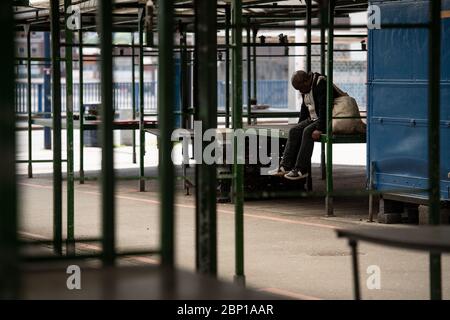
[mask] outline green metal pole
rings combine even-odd
[[[247,69],[247,122],[250,126],[251,122],[251,70],[251,46],[249,45],[247,47],[247,59],[246,63]],[[251,43],[251,34],[250,23],[250,19],[247,19],[248,26],[246,30],[246,39],[247,45]]]
[[[144,167],[145,145],[144,117],[144,69],[143,30],[144,26],[143,15],[144,12],[143,9],[139,9],[139,23],[138,27],[139,37],[139,129],[140,151],[139,157],[140,159],[140,173],[139,190],[144,193],[145,190]]]
[[[181,99],[181,127],[187,129],[191,127],[190,120],[189,107],[191,99],[191,86],[191,81],[189,69],[189,63],[191,60],[190,54],[187,49],[187,33],[182,24],[180,24],[180,51],[181,73],[180,79]],[[183,162],[182,166],[183,182],[185,195],[189,195],[189,191],[190,185],[187,178],[187,168],[189,168],[189,162],[187,163]],[[189,151],[187,154],[183,154],[183,158],[185,157],[189,160]]]
[[[235,272],[234,279],[237,284],[245,285],[244,264],[244,223],[243,208],[244,204],[243,175],[244,164],[238,164],[238,151],[237,140],[235,137],[234,142],[234,153],[233,174],[234,178],[233,185],[233,198],[235,206]],[[232,0],[232,24],[234,25],[233,36],[232,72],[233,72],[232,82],[233,92],[233,105],[232,114],[233,126],[234,130],[242,128],[242,0]]]
[[[65,47],[65,60],[66,82],[66,110],[67,158],[67,237],[67,255],[75,255],[74,230],[74,163],[73,140],[73,60],[72,47]],[[72,44],[73,40],[73,32],[65,23],[65,42]],[[64,0],[65,22],[70,15],[67,11],[68,7],[71,6],[71,0]]]
[[[429,125],[428,138],[429,176],[429,223],[432,225],[440,225],[440,126],[440,95],[441,49],[441,1],[439,0],[430,1],[429,53],[429,81],[428,92],[429,105],[428,109]],[[430,296],[432,300],[442,300],[441,273],[441,255],[433,253],[429,257],[430,265]]]
[[[158,80],[158,120],[160,132],[159,165],[160,186],[161,212],[161,250],[162,254],[161,259],[162,265],[171,268],[174,266],[174,191],[174,168],[171,156],[171,150],[172,146],[171,137],[174,125],[173,113],[174,93],[174,85],[173,32],[173,27],[174,23],[173,16],[174,7],[173,0],[159,1],[158,23],[159,37],[159,57]]]
[[[252,39],[252,43],[254,44],[253,49],[253,61],[252,59],[253,67],[253,98],[256,102],[257,100],[257,61],[256,50],[257,34],[257,29],[255,28],[253,28]]]
[[[321,17],[320,15],[321,22],[320,31],[321,37],[320,35],[321,43],[320,47],[321,67],[321,74],[324,75],[326,74],[326,52],[325,48],[326,34],[326,10],[321,9],[323,10],[320,11]],[[325,150],[325,144],[321,142],[321,179],[324,180],[326,179]]]
[[[131,62],[131,70],[132,76],[131,74],[132,98],[132,119],[135,120],[136,118],[136,99],[135,78],[135,49],[134,45],[135,43],[134,36],[134,32],[132,32],[131,35],[132,39],[131,40],[132,47],[131,49],[132,53]],[[133,156],[132,154],[133,163],[136,163],[136,141],[135,130],[133,130],[132,139],[132,150]]]
[[[15,164],[16,154],[15,110],[14,67],[14,36],[13,3],[9,0],[4,1],[0,1],[0,34],[4,47],[0,52],[0,60],[4,64],[2,67],[2,76],[0,80],[0,155],[0,203],[2,203],[2,208],[0,211],[0,299],[14,299],[18,297],[19,289],[19,273],[18,269],[17,210],[16,168]]]
[[[198,0],[194,3],[197,7],[196,14],[198,17],[198,33],[196,38],[199,50],[198,55],[198,60],[203,62],[198,65],[199,101],[199,119],[202,123],[203,132],[209,129],[217,128],[217,18],[215,13],[217,12],[217,2],[208,0]],[[198,237],[199,241],[197,249],[199,253],[199,272],[202,273],[216,276],[217,272],[217,245],[216,200],[217,181],[216,180],[216,165],[203,163],[198,167],[199,171],[199,198]],[[209,143],[204,141],[202,151]]]
[[[114,116],[113,105],[113,78],[112,47],[112,0],[100,0],[98,15],[99,21],[98,30],[100,37],[101,59],[101,117],[102,161],[102,229],[103,235],[102,239],[103,253],[103,264],[106,266],[114,265],[115,261],[115,199],[114,195],[115,189],[114,164],[113,139],[113,120]]]
[[[199,47],[197,39],[199,31],[198,28],[198,24],[199,16],[194,14],[194,29],[195,39],[193,55],[193,86],[192,90],[193,94],[193,106],[194,112],[193,117],[195,121],[199,120],[199,96],[198,73],[199,61],[198,57]],[[195,230],[199,230],[200,203],[200,193],[198,188],[195,188]],[[195,261],[196,271],[198,272],[200,268],[200,255],[198,250],[195,250]],[[200,164],[197,163],[195,166],[195,172],[194,170],[195,178],[195,185],[198,186],[199,184],[199,169]],[[199,248],[199,233],[195,231],[195,249]],[[194,10],[197,10],[197,6],[194,6]]]
[[[31,101],[32,97],[31,90],[32,90],[31,67],[31,26],[26,24],[25,28],[27,36],[27,100],[28,122],[28,128],[27,126],[28,134],[28,177],[31,178],[33,177],[32,168],[32,111],[31,109],[32,105]]]
[[[80,169],[79,173],[80,179],[80,184],[84,184],[85,177],[84,176],[84,127],[83,129],[84,123],[84,87],[83,89],[84,84],[83,69],[84,68],[83,61],[83,38],[82,23],[82,19],[80,15],[80,27],[78,35],[79,35],[79,114],[80,130],[79,128],[80,136],[80,144],[79,148],[80,164]]]
[[[307,72],[311,72],[311,43],[311,25],[312,5],[311,0],[306,0],[306,66]]]
[[[334,216],[333,199],[331,195],[329,194],[333,192],[332,154],[332,110],[334,101],[333,94],[333,49],[334,39],[333,35],[334,31],[334,0],[329,0],[328,5],[328,28],[327,61],[327,123],[326,168],[326,190],[327,194],[326,199],[326,216]]]
[[[180,40],[179,38],[180,50],[180,79],[181,113],[181,128],[189,128],[189,103],[190,99],[189,92],[190,94],[189,80],[188,65],[188,61],[190,61],[189,54],[187,50],[187,35],[183,25],[180,22],[179,26]],[[188,195],[189,193],[189,185],[187,182],[187,175],[186,171],[189,164],[183,162],[182,167],[182,171],[184,187],[185,194]],[[188,153],[187,155],[183,154],[183,159],[186,155],[187,159],[189,157]]]
[[[230,128],[230,51],[229,47],[230,41],[230,23],[231,17],[230,6],[227,4],[225,11],[225,47],[226,45],[225,54],[225,124],[226,128]]]
[[[180,78],[181,84],[180,82],[181,95],[182,117],[182,128],[188,128],[189,121],[189,117],[188,113],[190,97],[189,94],[190,87],[189,86],[189,80],[188,63],[190,59],[187,49],[187,35],[183,28],[180,32],[180,61],[181,69],[180,67],[181,74]]]
[[[312,71],[311,62],[311,16],[312,8],[311,0],[306,0],[306,66],[307,72],[311,72]],[[310,163],[309,168],[309,174],[306,180],[307,191],[311,191],[312,189],[312,173],[311,175],[312,167]]]
[[[60,49],[59,0],[51,0],[51,9],[50,13],[51,17],[51,23],[52,61],[52,102],[53,124],[53,233],[54,251],[58,254],[62,254],[62,179],[61,156],[61,88]]]

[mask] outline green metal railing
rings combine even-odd
[[[102,191],[102,244],[103,264],[106,266],[111,266],[115,264],[115,246],[116,242],[115,227],[115,181],[114,164],[113,141],[113,115],[112,104],[113,88],[112,57],[110,53],[112,50],[112,4],[111,0],[100,0],[98,17],[99,19],[98,31],[100,35],[100,45],[102,57],[101,66],[101,77],[102,83],[101,92],[102,100],[101,114],[102,118],[101,125],[102,157],[102,181],[101,185]]]
[[[51,0],[50,4],[51,30],[51,51],[52,59],[51,63],[52,81],[52,109],[53,115],[52,119],[53,123],[53,227],[54,251],[58,254],[62,255],[62,174],[61,157],[62,153],[61,148],[61,84],[60,57],[60,26],[59,1],[55,0]]]
[[[71,47],[66,47],[65,54],[66,86],[66,109],[67,159],[67,179],[66,183],[67,189],[67,241],[66,249],[69,256],[75,254],[74,231],[75,224],[74,217],[74,138],[73,115],[73,107],[74,103],[73,98],[73,55]],[[73,31],[65,24],[65,41],[72,43],[73,37]],[[72,0],[64,0],[65,21],[69,17],[68,8],[72,5]]]
[[[164,177],[159,180],[161,207],[161,261],[164,266],[173,268],[175,263],[174,246],[175,246],[174,235],[174,168],[171,159],[171,149],[172,145],[171,138],[172,131],[174,127],[174,119],[172,111],[173,100],[174,66],[173,51],[173,31],[172,27],[174,23],[173,16],[173,0],[165,1],[159,3],[158,23],[159,37],[159,63],[158,76],[159,80],[158,93],[158,114],[160,134],[159,163],[159,177]]]
[[[428,140],[428,159],[429,169],[428,173],[429,179],[429,223],[432,225],[440,225],[440,133],[439,129],[440,123],[440,86],[441,64],[440,53],[441,55],[441,0],[430,0],[430,24],[428,32],[429,38],[429,56],[428,69],[429,73],[428,88],[428,117],[429,121]],[[441,254],[430,253],[430,297],[434,300],[442,300],[441,258]]]
[[[144,169],[145,143],[144,120],[144,37],[143,31],[144,25],[143,17],[144,11],[142,7],[138,12],[138,23],[139,45],[139,128],[140,126],[139,135],[139,140],[140,144],[139,149],[139,168],[140,174],[139,189],[141,192],[145,191]],[[158,100],[158,106],[160,103]],[[161,96],[158,97],[161,99]]]
[[[198,67],[198,118],[202,123],[202,135],[207,129],[217,128],[217,92],[216,88],[217,78],[217,67],[216,63],[217,55],[217,21],[216,17],[213,13],[217,12],[217,1],[201,0],[195,1],[195,11],[198,18],[196,21],[198,31],[195,36],[195,40],[199,47],[198,58],[201,62]],[[198,184],[197,184],[199,199],[197,213],[197,238],[198,272],[206,274],[217,276],[217,234],[216,201],[217,180],[216,175],[216,165],[203,162],[196,166],[198,173]],[[202,150],[207,146],[207,142],[203,142]]]
[[[334,44],[333,40],[334,32],[333,25],[334,27],[334,0],[329,0],[327,9],[325,7],[321,10],[327,10],[328,39],[327,44],[328,48],[327,53],[327,92],[327,113],[326,117],[327,127],[326,138],[327,136],[326,151],[326,190],[327,194],[325,202],[326,206],[326,216],[333,216],[333,199],[330,194],[333,190],[332,156],[332,142],[331,138],[333,134],[332,127],[332,110],[334,102],[333,93],[333,54]],[[321,16],[324,17],[325,13]]]
[[[100,0],[98,14],[101,53],[102,101],[101,133],[102,137],[102,239],[75,239],[73,156],[73,110],[72,51],[67,49],[77,45],[80,51],[80,83],[83,83],[83,30],[78,30],[79,43],[74,45],[72,30],[65,29],[66,52],[63,60],[60,56],[60,32],[59,1],[51,0],[50,13],[50,29],[52,33],[52,65],[53,179],[53,238],[51,242],[56,255],[28,259],[33,260],[48,260],[89,258],[101,258],[105,266],[113,266],[117,257],[132,254],[160,254],[162,265],[171,268],[175,265],[174,202],[175,184],[174,167],[170,157],[172,148],[171,135],[174,126],[173,99],[174,49],[186,50],[190,47],[185,42],[176,47],[173,42],[174,1],[158,1],[158,22],[159,44],[151,47],[157,49],[159,58],[158,117],[160,134],[159,165],[161,212],[161,250],[122,252],[116,251],[115,222],[115,186],[113,140],[113,113],[112,34],[114,30],[111,0]],[[290,15],[242,15],[243,5],[241,0],[232,0],[231,5],[226,5],[223,17],[211,14],[219,7],[215,1],[200,0],[195,2],[196,17],[194,30],[196,39],[194,56],[193,111],[187,115],[202,121],[205,129],[217,127],[217,98],[214,93],[217,81],[216,56],[218,48],[225,48],[227,66],[231,55],[231,91],[227,80],[226,122],[229,126],[230,104],[233,130],[243,128],[242,48],[247,46],[248,106],[252,97],[251,84],[253,67],[253,98],[257,94],[256,51],[256,37],[258,28],[276,29],[307,28],[307,42],[300,44],[292,43],[288,46],[306,46],[307,70],[311,70],[311,45],[321,45],[321,73],[327,73],[326,193],[298,193],[280,192],[275,195],[307,196],[326,195],[326,215],[333,216],[333,197],[349,193],[363,196],[380,194],[380,191],[334,191],[332,175],[332,135],[334,29],[345,29],[352,25],[334,25],[336,1],[330,0],[320,8],[320,24],[312,24],[312,0],[306,0],[306,26],[280,25]],[[4,164],[1,168],[0,199],[5,206],[0,215],[0,296],[5,297],[16,294],[18,258],[16,185],[14,161],[15,155],[13,47],[13,26],[11,1],[0,1],[0,11],[5,12],[0,18],[0,30],[3,40],[10,44],[0,52],[1,61],[6,63],[0,88],[0,132],[0,150]],[[408,28],[427,27],[429,32],[429,182],[430,224],[439,224],[439,169],[440,149],[439,145],[440,41],[440,16],[441,0],[430,1],[430,23],[413,25],[385,24],[382,28]],[[198,271],[213,275],[217,274],[216,198],[215,194],[216,178],[215,166],[197,165],[196,176],[196,248]],[[235,212],[235,282],[245,285],[244,255],[244,165],[240,164],[237,143],[235,139],[232,190]],[[66,91],[68,106],[67,122],[68,166],[67,255],[63,258],[62,217],[61,125],[61,78],[60,65],[64,60],[68,74]],[[139,14],[133,25],[139,34],[139,121],[140,125],[139,176],[140,191],[145,191],[144,162],[145,147],[144,124],[144,78],[143,65],[144,51],[143,8],[138,6]],[[442,299],[440,255],[430,254],[430,290],[432,299]],[[75,255],[75,242],[92,241],[102,242],[102,254]],[[27,29],[28,89],[31,83],[30,29]],[[226,29],[226,45],[218,45],[216,35],[220,28]],[[321,29],[320,43],[311,43],[312,29]],[[31,147],[31,99],[28,95],[29,144]],[[132,40],[132,78],[134,84],[135,44]],[[28,176],[32,177],[32,153],[29,148]],[[261,116],[248,108],[248,119]],[[242,30],[247,28],[247,43],[242,43]],[[64,8],[71,4],[71,0],[65,0]],[[80,172],[80,182],[84,180],[84,173]],[[247,9],[256,2],[244,4]],[[80,89],[81,107],[83,93]],[[325,43],[325,31],[329,32]],[[136,102],[133,95],[133,111]],[[230,77],[228,65],[226,75]],[[229,42],[230,29],[232,34]]]
[[[0,212],[0,299],[11,299],[16,298],[19,292],[20,283],[19,277],[18,258],[19,252],[17,235],[18,221],[18,214],[16,175],[15,161],[16,153],[15,121],[14,102],[14,55],[13,8],[11,0],[0,1],[0,34],[5,47],[0,50],[0,60],[4,64],[2,67],[2,76],[0,80],[0,169],[0,201],[2,205]]]
[[[31,178],[33,177],[32,164],[32,134],[31,127],[32,117],[31,94],[32,87],[31,80],[31,57],[32,59],[31,50],[31,26],[26,24],[25,29],[27,40],[27,59],[28,57],[27,66],[27,95],[28,127],[28,177]]]
[[[245,285],[244,260],[244,192],[243,183],[244,167],[242,161],[238,161],[238,157],[242,157],[244,155],[238,154],[237,139],[236,136],[234,141],[233,188],[232,198],[235,205],[235,274],[234,278],[236,283]],[[233,91],[232,126],[234,130],[241,129],[242,125],[242,0],[232,0],[232,23],[234,26],[232,33],[232,82]]]

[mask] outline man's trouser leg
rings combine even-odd
[[[297,159],[295,164],[295,168],[299,170],[303,173],[307,173],[309,167],[311,163],[311,159],[313,152],[314,145],[314,141],[312,137],[312,133],[318,128],[318,120],[309,124],[303,131],[301,142],[300,150],[298,154]]]
[[[311,120],[305,120],[290,129],[288,138],[283,155],[280,165],[286,169],[290,170],[294,167],[300,147],[302,143],[302,138],[304,130],[309,125],[311,124]]]

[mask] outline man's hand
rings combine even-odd
[[[313,130],[312,136],[313,140],[318,141],[320,140],[320,137],[322,133],[323,132],[319,130],[315,130],[314,132]]]

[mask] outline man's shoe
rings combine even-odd
[[[285,178],[291,180],[299,180],[304,178],[308,176],[308,173],[303,173],[300,171],[295,169],[291,170],[291,171],[284,175]]]
[[[268,174],[272,176],[280,176],[280,177],[285,175],[287,172],[284,168],[283,166],[279,166],[281,167],[268,171]]]

